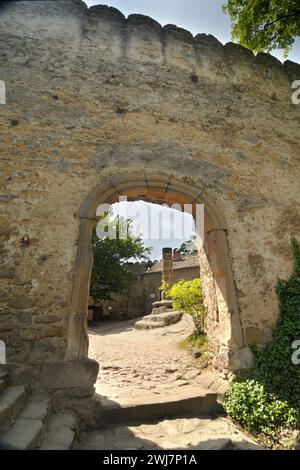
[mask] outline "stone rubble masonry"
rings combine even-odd
[[[175,178],[212,201],[227,222],[208,232],[205,245],[200,255],[201,274],[211,320],[209,330],[211,338],[210,350],[221,368],[232,355],[235,369],[249,364],[248,341],[264,343],[270,338],[278,313],[278,304],[274,287],[278,276],[286,278],[292,269],[289,241],[290,234],[299,237],[299,141],[300,107],[291,103],[292,82],[300,78],[300,65],[289,61],[282,63],[269,54],[256,54],[236,44],[229,43],[224,46],[211,35],[190,33],[173,25],[162,27],[155,21],[142,15],[130,15],[127,19],[116,9],[99,5],[89,8],[80,0],[7,1],[0,4],[0,79],[5,81],[7,105],[0,105],[1,152],[0,157],[0,338],[6,342],[8,362],[24,375],[28,369],[35,378],[44,364],[63,361],[70,334],[69,321],[72,288],[77,269],[76,258],[80,222],[79,209],[93,189],[117,177],[149,174]],[[231,264],[233,278],[230,289],[235,292],[237,309],[226,311],[227,279],[213,249],[220,240],[228,246],[227,264]],[[241,337],[237,344],[231,339],[230,328],[233,323],[240,325]],[[84,320],[85,312],[79,310],[76,318]]]

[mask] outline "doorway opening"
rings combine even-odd
[[[92,233],[93,265],[90,286],[88,321],[89,347],[89,358],[99,363],[99,372],[95,389],[101,395],[114,400],[147,395],[151,397],[168,395],[181,387],[182,392],[192,391],[192,385],[184,376],[197,376],[197,366],[204,367],[207,363],[207,342],[204,330],[197,334],[193,319],[174,308],[172,300],[163,300],[162,281],[171,270],[170,285],[178,286],[178,282],[199,282],[199,299],[201,294],[199,258],[196,243],[195,225],[192,213],[182,212],[181,205],[160,205],[140,200],[131,202],[123,200],[103,209],[106,213]],[[195,344],[189,344],[189,338],[197,341],[201,348],[196,351]],[[98,215],[103,212],[101,205],[97,210]],[[100,309],[101,315],[96,315],[95,309]]]
[[[94,260],[90,285],[90,291],[88,311],[88,320],[91,324],[106,320],[128,320],[140,317],[151,313],[153,302],[161,300],[162,293],[161,289],[163,270],[162,251],[166,246],[172,249],[174,277],[173,282],[197,278],[200,276],[199,259],[196,243],[195,225],[192,214],[182,211],[182,207],[177,205],[171,207],[167,205],[160,205],[140,200],[132,202],[123,200],[112,205],[106,214],[105,220],[101,219],[100,226],[93,229],[92,242]],[[124,234],[118,234],[119,238],[115,237],[117,224],[122,224],[121,229],[125,229]],[[103,231],[105,223],[107,232]]]
[[[220,212],[213,201],[191,182],[187,183],[173,177],[154,174],[135,175],[115,177],[95,188],[86,199],[79,211],[80,227],[76,265],[69,324],[67,358],[86,358],[88,354],[88,342],[87,317],[90,280],[93,261],[91,238],[93,227],[98,223],[97,211],[98,205],[106,204],[110,205],[118,202],[120,197],[126,197],[128,201],[143,201],[157,204],[180,205],[189,204],[192,208],[192,212],[194,216],[197,204],[204,204],[204,243],[199,252],[200,276],[202,280],[206,306],[208,314],[207,321],[210,352],[216,364],[222,368],[226,368],[231,350],[243,348],[243,342],[232,271],[227,242],[227,227],[225,218]]]

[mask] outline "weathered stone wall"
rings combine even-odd
[[[275,58],[265,54],[254,55],[246,49],[230,43],[223,47],[214,37],[201,34],[195,37],[188,32],[173,26],[161,27],[157,22],[139,15],[131,15],[127,20],[117,10],[99,6],[88,9],[80,0],[2,2],[0,8],[0,79],[6,82],[8,104],[0,106],[1,164],[0,219],[1,252],[0,334],[7,344],[8,362],[36,366],[47,361],[62,360],[65,353],[68,320],[79,230],[78,209],[92,189],[112,176],[149,172],[173,176],[202,191],[215,203],[228,222],[227,239],[234,277],[244,342],[264,342],[269,338],[277,316],[278,308],[274,287],[278,276],[286,277],[290,271],[289,235],[299,236],[299,139],[300,107],[291,102],[291,81],[300,78],[300,66],[289,61],[283,65]]]

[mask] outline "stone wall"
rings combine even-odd
[[[89,9],[79,0],[1,2],[0,9],[0,79],[6,82],[7,105],[0,105],[1,165],[0,220],[0,334],[7,344],[7,360],[15,369],[29,367],[35,377],[44,362],[62,361],[65,356],[70,307],[80,223],[79,209],[92,189],[118,175],[145,174],[171,175],[205,195],[217,206],[227,222],[226,236],[233,273],[244,345],[250,342],[263,343],[269,339],[277,317],[278,307],[274,288],[277,276],[287,277],[292,267],[289,249],[290,234],[299,236],[299,139],[300,107],[291,103],[292,81],[300,78],[300,65],[287,61],[284,65],[268,54],[253,55],[250,51],[231,43],[222,46],[213,36],[201,34],[193,37],[189,32],[171,25],[162,27],[152,19],[139,15],[132,15],[127,19],[113,8],[96,6]],[[210,278],[208,265],[207,278],[214,286],[210,291],[215,295],[215,272]]]

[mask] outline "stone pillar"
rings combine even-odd
[[[162,253],[163,262],[162,275],[162,281],[166,283],[170,286],[173,284],[173,252],[172,248],[163,248]],[[163,292],[162,297],[162,299],[165,299],[165,296]]]

